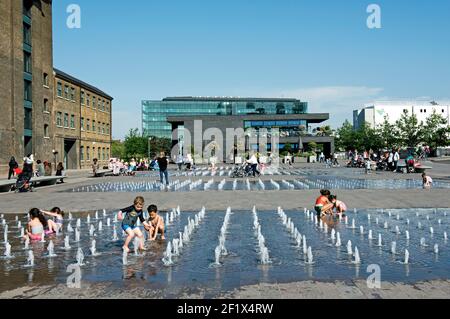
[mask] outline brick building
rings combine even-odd
[[[109,157],[111,141],[111,121],[112,97],[94,87],[53,68],[52,23],[52,0],[0,0],[0,162],[0,174],[4,175],[7,171],[9,159],[13,155],[21,166],[23,156],[33,153],[37,159],[66,163],[67,168],[82,168],[91,165],[87,158],[98,157],[102,160]],[[83,130],[82,124],[83,118],[95,121],[95,129]],[[95,95],[95,109],[82,102],[84,93],[86,98],[90,93],[92,101]],[[58,82],[61,82],[64,94],[67,85],[69,87],[68,98],[58,96]],[[53,150],[59,152],[55,157]],[[89,146],[89,157],[86,151]]]

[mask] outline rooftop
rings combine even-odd
[[[111,100],[113,100],[113,97],[112,97],[103,91],[97,88],[68,74],[58,69],[54,68],[54,72],[57,77],[72,83],[84,88],[92,92],[102,96]]]
[[[184,97],[166,97],[161,101],[168,102],[193,102],[197,101],[206,102],[220,102],[224,101],[229,102],[284,102],[288,102],[292,103],[293,102],[298,103],[302,101],[292,98],[265,98],[243,97],[198,97],[186,96]]]

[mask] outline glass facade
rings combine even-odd
[[[171,124],[167,122],[167,117],[172,116],[205,115],[236,115],[265,114],[269,115],[284,114],[303,114],[307,113],[307,103],[299,100],[287,99],[255,99],[233,98],[229,99],[225,98],[221,99],[217,98],[212,99],[202,98],[188,98],[184,99],[180,98],[168,98],[161,101],[142,101],[142,129],[145,135],[150,136],[172,138],[172,128]]]

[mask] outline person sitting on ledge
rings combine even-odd
[[[95,159],[94,157],[92,166],[93,172],[94,177],[97,177],[97,173],[99,169],[98,159],[96,157]]]

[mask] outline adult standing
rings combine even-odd
[[[176,158],[176,163],[178,167],[178,170],[181,171],[182,171],[183,159],[183,158],[182,154],[178,154]]]
[[[395,150],[394,157],[393,155],[394,167],[394,171],[397,171],[398,165],[399,159],[400,161],[400,156],[398,150]]]
[[[24,162],[23,169],[22,173],[26,176],[27,176],[31,179],[33,176],[33,170],[34,158],[33,154],[30,154],[24,158]]]
[[[394,155],[392,151],[389,152],[388,161],[388,165],[391,171],[392,169],[393,171],[393,161]]]
[[[97,177],[97,173],[99,169],[98,159],[96,158],[94,158],[93,161],[92,168],[94,177]]]
[[[43,163],[42,164],[41,160],[37,160],[37,172],[39,177],[45,176],[45,167]]]
[[[168,161],[166,157],[164,152],[160,152],[160,156],[157,158],[157,162],[159,167],[160,173],[160,180],[161,184],[164,184],[164,178],[165,176],[166,185],[169,186],[168,171]]]
[[[58,163],[58,164],[56,168],[56,176],[62,176],[60,177],[64,176],[64,167],[62,162]],[[59,181],[62,183],[64,183],[64,180],[62,179]]]
[[[15,168],[16,170],[19,166],[16,160],[15,161],[15,157],[11,157],[9,164],[9,167],[8,180],[12,179],[10,178],[15,175]]]
[[[249,160],[246,162],[249,163],[251,165],[252,173],[253,173],[253,177],[256,177],[257,174],[260,175],[260,173],[257,169],[258,165],[258,161],[257,157],[255,153],[253,153]]]

